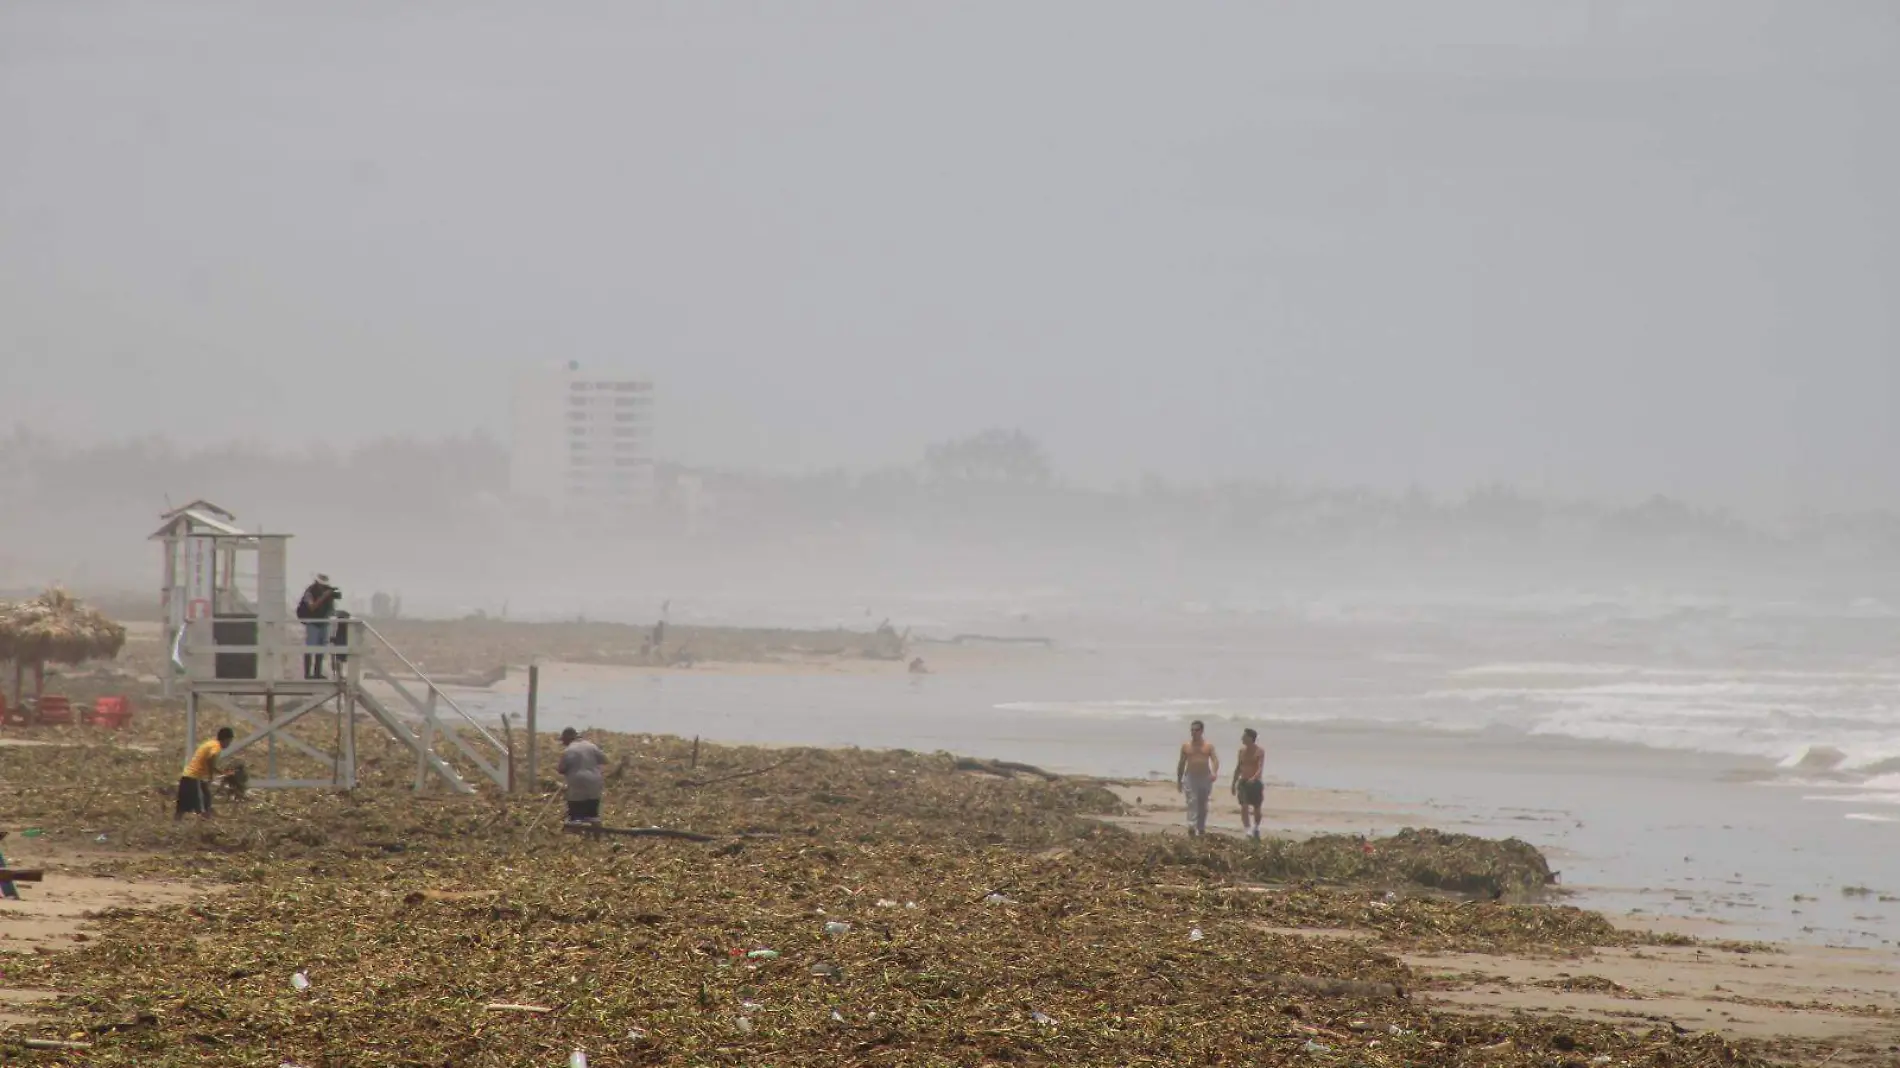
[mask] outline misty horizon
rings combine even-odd
[[[890,468],[940,441],[990,426],[1022,427],[1073,483],[1272,481],[1454,496],[1497,483],[1554,499],[1639,501],[1657,495],[1757,514],[1899,508],[1900,146],[1880,132],[1900,127],[1900,16],[1885,3],[1455,4],[1417,7],[1068,4],[907,9],[836,2],[780,12],[729,7],[403,10],[347,3],[296,16],[204,3],[0,8],[0,228],[0,422],[83,443],[160,434],[188,449],[247,439],[284,450],[484,432],[506,445],[509,380],[522,366],[573,359],[655,380],[659,455],[690,467],[779,472]]]

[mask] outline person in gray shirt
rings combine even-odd
[[[604,786],[602,770],[606,762],[603,751],[593,743],[582,738],[573,727],[562,730],[561,739],[564,747],[557,768],[566,781],[567,822],[600,823],[600,803]]]

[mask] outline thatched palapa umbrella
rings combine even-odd
[[[33,664],[36,700],[42,695],[45,662],[77,664],[85,661],[115,657],[123,646],[126,634],[124,627],[92,608],[87,607],[60,588],[54,587],[31,600],[10,606],[0,613],[0,656],[14,660],[14,698],[20,700],[25,665]]]

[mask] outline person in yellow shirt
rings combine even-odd
[[[199,745],[184,768],[179,781],[174,820],[180,820],[188,812],[207,818],[211,817],[212,797],[212,786],[218,758],[222,752],[234,740],[234,731],[229,726],[218,730],[216,737]]]

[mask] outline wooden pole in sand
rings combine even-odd
[[[510,713],[502,712],[501,717],[501,722],[504,733],[507,762],[505,792],[509,794],[515,793],[517,789],[515,752]]]
[[[538,662],[531,662],[529,667],[526,718],[527,779],[533,789],[538,789],[538,728],[537,714],[538,692]]]

